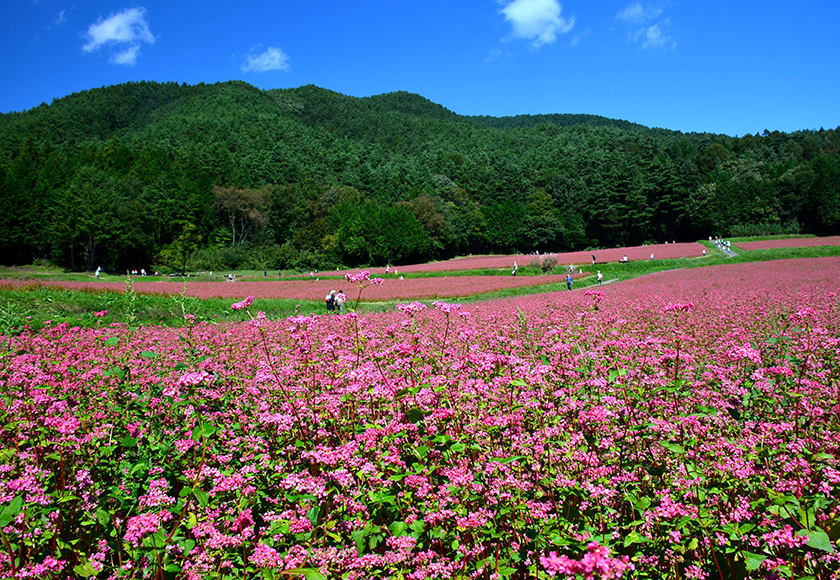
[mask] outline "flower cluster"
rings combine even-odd
[[[426,310],[426,306],[419,302],[415,301],[409,304],[400,304],[396,305],[396,309],[401,311],[411,316],[412,316]]]
[[[252,304],[254,300],[254,296],[249,296],[242,301],[232,304],[231,307],[232,309],[237,311],[244,310],[248,309]]]
[[[663,308],[663,312],[687,312],[694,309],[695,305],[690,302],[686,302],[682,303],[678,302],[679,303],[673,303],[668,305]]]
[[[345,274],[345,280],[362,288],[369,286],[383,285],[384,279],[380,278],[371,278],[370,271],[362,271],[356,274],[349,273]]]
[[[609,548],[600,545],[596,542],[592,542],[587,545],[587,553],[579,560],[571,559],[564,555],[558,557],[555,552],[551,552],[548,557],[540,557],[540,561],[546,572],[551,576],[562,574],[569,576],[581,576],[586,580],[607,580],[621,578],[625,572],[632,572],[635,568],[634,564],[630,562],[629,556],[623,556],[619,558],[609,558]]]

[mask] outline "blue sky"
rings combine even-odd
[[[840,3],[836,0],[663,2],[556,0],[426,0],[419,2],[364,0],[326,0],[258,2],[211,0],[201,3],[153,0],[138,0],[134,3],[76,0],[7,0],[0,29],[0,112],[21,111],[77,91],[136,80],[206,83],[240,79],[262,88],[286,88],[313,84],[352,96],[367,96],[400,90],[417,93],[459,114],[498,116],[547,113],[588,113],[676,130],[741,135],[769,130],[792,131],[840,126]]]

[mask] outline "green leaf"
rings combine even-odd
[[[87,578],[98,575],[97,573],[90,563],[85,563],[74,567],[73,570],[77,575]]]
[[[406,416],[410,423],[416,424],[420,422],[424,417],[428,413],[416,407],[410,409],[406,412]]]
[[[307,512],[307,517],[309,520],[313,527],[317,526],[319,511],[320,513],[319,507],[316,506],[311,508]]]
[[[317,571],[313,569],[296,568],[294,569],[288,569],[284,571],[279,572],[279,574],[294,577],[300,575],[304,576],[305,580],[326,580],[326,578]]]
[[[146,358],[155,358],[159,356],[157,353],[150,351],[142,351],[140,354],[141,357]]]
[[[466,449],[465,445],[461,443],[455,443],[450,448],[452,451],[457,453],[462,452]]]
[[[188,369],[189,367],[188,365],[182,362],[180,362],[175,365],[174,369],[176,372]]]
[[[21,510],[23,504],[23,500],[22,496],[17,496],[6,506],[0,512],[0,528],[7,526]]]
[[[201,507],[206,507],[209,503],[209,493],[197,488],[193,490],[193,494]]]
[[[107,526],[111,518],[109,513],[103,509],[100,508],[95,511],[96,518],[100,525]]]
[[[490,459],[489,462],[498,462],[504,464],[512,463],[512,462],[520,460],[525,458],[525,456],[518,455],[507,458],[503,458],[499,457]]]
[[[365,543],[364,538],[369,532],[369,528],[366,528],[362,530],[356,530],[351,532],[351,536],[357,548],[357,555],[360,556],[364,554]]]
[[[103,342],[107,346],[116,346],[119,342],[119,337],[110,337]]]
[[[632,531],[624,537],[624,547],[627,547],[633,544],[640,543],[650,543],[653,541],[651,539],[641,535],[637,531]]]
[[[766,555],[762,555],[744,551],[746,552],[743,553],[746,559],[745,561],[746,571],[753,571],[758,569],[767,557]]]
[[[403,521],[395,521],[388,527],[394,536],[399,537],[405,534],[405,532],[408,527]]]
[[[410,535],[414,537],[415,539],[419,539],[420,535],[425,531],[425,523],[422,519],[418,519],[411,523],[408,527],[413,531]]]
[[[685,448],[680,445],[672,443],[666,442],[661,442],[660,445],[664,448],[678,455],[685,454],[686,452]]]
[[[120,445],[123,447],[136,447],[137,445],[138,440],[133,438],[129,436],[126,436],[121,440]]]
[[[812,548],[824,551],[832,554],[834,551],[830,538],[823,530],[813,530],[800,530],[796,535],[801,536],[808,535],[808,540],[805,544]]]

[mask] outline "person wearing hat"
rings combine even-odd
[[[325,299],[326,307],[328,312],[334,312],[335,308],[335,290],[331,290],[328,295],[326,295]]]

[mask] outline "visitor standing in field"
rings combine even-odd
[[[573,280],[570,274],[567,274],[566,279],[567,287],[570,292],[572,289]]]
[[[343,292],[343,290],[339,290],[336,296],[335,295],[336,309],[340,312],[344,311],[344,306],[346,302],[346,296]]]
[[[597,283],[599,286],[602,285],[603,275],[600,270],[597,273]]]
[[[326,308],[328,312],[334,312],[335,308],[335,290],[331,290],[325,297]]]

